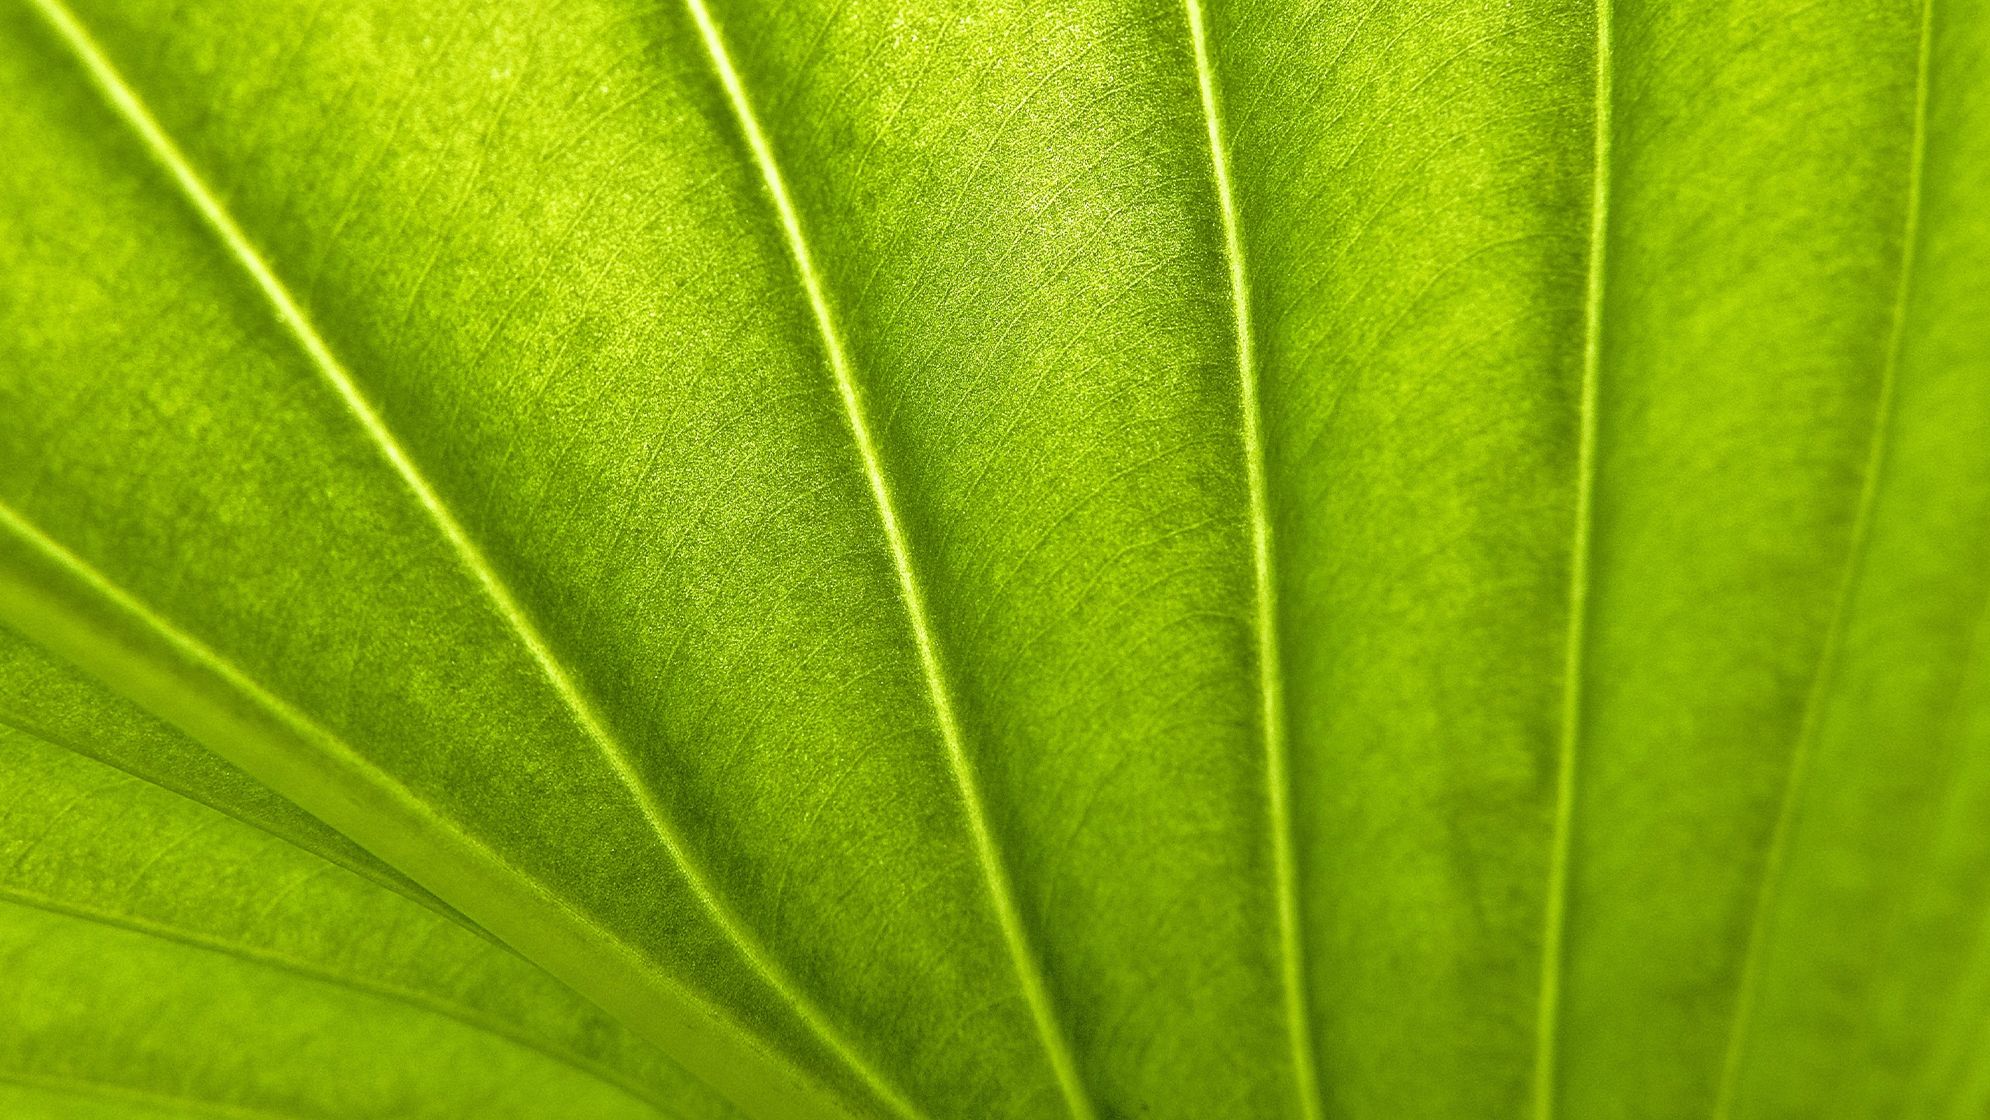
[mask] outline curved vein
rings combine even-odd
[[[1784,887],[1790,846],[1821,729],[1826,699],[1834,683],[1849,625],[1852,602],[1864,568],[1881,478],[1886,464],[1920,223],[1927,138],[1927,123],[1934,0],[1921,0],[1912,127],[1902,228],[1903,238],[1867,455],[1843,572],[1788,764],[1777,817],[1760,878],[1728,1032],[1712,1118],[1726,1120],[1733,1110],[1763,971],[1767,929]]]
[[[0,883],[0,902],[113,928],[239,960],[446,1018],[568,1067],[639,1102],[662,1116],[677,1115],[669,1105],[622,1075],[569,1050],[538,1040],[468,1007],[415,990],[345,974],[272,951],[146,919],[72,903]]]
[[[1291,770],[1277,614],[1275,570],[1259,378],[1247,272],[1206,20],[1200,0],[1184,0],[1223,236],[1239,380],[1242,446],[1248,494],[1260,718],[1264,743],[1284,1018],[1300,1113],[1307,1120],[1317,1120],[1324,1115],[1311,1023],[1291,798]]]
[[[883,1076],[864,1060],[727,905],[640,774],[628,747],[611,731],[597,706],[552,648],[526,610],[415,463],[283,283],[84,27],[60,0],[31,0],[83,65],[106,98],[132,128],[260,290],[282,324],[295,339],[445,537],[465,570],[469,572],[637,805],[640,812],[702,908],[752,970],[789,1005],[812,1031],[898,1113],[914,1112]]]
[[[955,783],[962,798],[974,848],[1012,963],[1064,1101],[1076,1120],[1093,1120],[1095,1113],[1047,989],[1043,970],[1028,937],[1011,882],[992,833],[947,682],[925,600],[848,353],[781,169],[714,19],[702,0],[686,0],[687,7],[776,211],[783,236],[825,350],[833,381],[882,525],[922,671]]]
[[[36,722],[0,706],[0,728],[8,728],[94,762],[225,815],[235,821],[313,855],[415,903],[491,943],[498,944],[495,937],[428,890],[378,861],[355,858],[353,852],[334,848],[319,850],[279,831],[271,824],[253,819],[239,807],[208,800],[189,791],[168,784],[158,776],[142,773],[122,761],[84,748],[65,735],[47,730]],[[327,828],[327,832],[353,846],[353,851],[364,852],[352,839]],[[305,818],[320,825],[316,818]]]
[[[715,1036],[728,1057],[746,1055],[780,1071],[837,1117],[844,1115],[834,1094],[703,993],[683,983],[523,868],[517,867],[454,819],[414,793],[357,750],[223,656],[150,608],[0,501],[0,543],[11,539],[46,571],[22,576],[0,561],[0,616],[26,636],[122,685],[135,703],[160,693],[160,677],[180,704],[180,721],[205,723],[216,752],[274,788],[287,783],[264,776],[274,769],[317,796],[301,806],[348,835],[369,835],[369,848],[391,863],[425,866],[433,879],[457,878],[482,897],[476,922],[671,1053],[671,1040],[684,1038],[687,1017]],[[183,662],[167,665],[157,650],[136,650],[104,633],[103,624],[80,622],[70,601],[80,590]],[[209,680],[247,708],[247,713],[231,711],[207,697]],[[50,576],[73,585],[51,587]]]
[[[1588,258],[1585,283],[1583,357],[1579,407],[1576,488],[1563,671],[1564,682],[1556,765],[1557,776],[1545,901],[1532,1092],[1535,1120],[1550,1120],[1554,1117],[1576,779],[1583,706],[1583,677],[1590,596],[1597,431],[1597,402],[1600,379],[1610,194],[1613,115],[1613,75],[1612,0],[1597,0],[1595,22],[1593,164]]]

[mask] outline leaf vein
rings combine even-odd
[[[1595,12],[1593,162],[1588,258],[1585,277],[1583,347],[1578,426],[1578,442],[1561,708],[1556,761],[1556,782],[1544,907],[1531,1110],[1536,1120],[1550,1120],[1555,1115],[1567,915],[1570,886],[1578,754],[1580,740],[1592,562],[1598,398],[1600,384],[1611,176],[1613,113],[1613,0],[1597,0]]]
[[[423,848],[447,863],[488,879],[492,904],[515,909],[523,901],[537,917],[550,912],[592,943],[588,948],[716,1026],[720,1026],[818,1092],[820,1088],[804,1069],[773,1053],[765,1040],[749,1031],[703,993],[685,985],[540,880],[511,863],[458,822],[418,796],[336,735],[257,681],[225,657],[152,610],[5,504],[0,502],[0,540],[11,538],[45,564],[166,646],[191,669],[218,682],[262,719],[311,748],[311,768],[337,787],[326,796],[344,812],[329,814],[324,805],[304,805],[336,828],[356,810],[400,833],[419,832]],[[23,581],[0,579],[0,608],[11,607],[7,621],[35,640],[82,628],[70,618],[47,618],[64,613],[42,585],[29,592],[42,608],[42,629],[24,625],[18,607]],[[344,786],[356,782],[385,805],[357,810],[354,795]],[[254,775],[257,770],[236,751],[215,749]],[[199,693],[199,685],[181,684],[182,690]],[[177,667],[166,671],[181,677],[187,670]]]
[[[1222,231],[1239,380],[1242,446],[1248,495],[1253,587],[1253,612],[1265,758],[1283,1004],[1292,1067],[1301,1115],[1311,1120],[1324,1116],[1317,1057],[1313,1039],[1299,893],[1291,769],[1278,624],[1277,589],[1260,389],[1247,270],[1206,18],[1200,0],[1184,1]]]
[[[1867,453],[1844,565],[1834,599],[1832,613],[1806,696],[1756,894],[1732,1011],[1712,1118],[1726,1120],[1734,1110],[1747,1043],[1765,966],[1767,931],[1786,882],[1789,851],[1810,774],[1829,692],[1835,681],[1849,625],[1852,603],[1864,570],[1881,480],[1887,460],[1921,216],[1926,147],[1934,0],[1921,0],[1913,107],[1902,230],[1902,242]]]
[[[506,626],[512,631],[630,796],[700,905],[753,971],[788,1003],[829,1048],[845,1056],[867,1078],[878,1081],[865,1064],[851,1056],[846,1043],[725,902],[639,773],[631,751],[610,729],[596,705],[539,630],[523,606],[430,483],[268,263],[77,18],[58,0],[32,0],[85,68],[100,89],[259,288],[281,322],[306,353],[447,540],[463,567],[473,576]]]
[[[924,597],[853,368],[784,177],[717,26],[703,0],[685,0],[725,94],[775,208],[784,239],[825,350],[832,378],[882,524],[926,685],[957,789],[962,799],[979,867],[985,880],[1009,955],[1059,1088],[1072,1115],[1079,1120],[1092,1120],[1095,1114],[1049,994],[1040,963],[1029,940],[1013,888],[994,839],[948,687]]]
[[[666,1116],[675,1115],[663,1102],[622,1076],[575,1053],[542,1042],[467,1007],[415,990],[344,974],[279,953],[155,921],[77,904],[9,885],[0,885],[0,901],[178,944],[298,976],[317,983],[348,990],[441,1016],[538,1054],[610,1086]]]

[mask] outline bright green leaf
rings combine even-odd
[[[459,917],[566,982],[752,1114],[768,1117],[1738,1117],[1971,1115],[1990,1095],[1979,1023],[1989,996],[1983,605],[1990,573],[1990,12],[1977,0],[1360,3],[942,3],[545,0],[457,11],[366,1],[17,0],[0,28],[0,618],[103,688],[21,646],[0,667],[4,718],[361,874],[423,922]],[[106,1008],[105,1038],[152,1010]]]
[[[6,1114],[62,1113],[80,1098],[152,1105],[167,1114],[331,1115],[718,1118],[737,1115],[553,979],[455,924],[270,836],[153,786],[19,732],[0,731],[8,785],[0,816],[0,952],[8,982],[0,991],[0,1081],[17,1098]]]

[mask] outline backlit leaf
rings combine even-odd
[[[14,0],[0,24],[0,610],[7,844],[27,851],[4,880],[66,905],[4,911],[20,974],[0,1037],[24,1110],[58,1070],[92,1082],[103,1109],[386,1117],[658,1108],[784,1118],[1968,1117],[1990,1102],[1987,608],[1990,538],[1990,17],[1981,0],[1390,3],[568,0],[435,7],[374,0]],[[273,976],[247,957],[300,945],[321,970],[474,1010],[475,1024]],[[209,1046],[153,1047],[168,1023],[215,1034]],[[434,931],[370,957],[380,929]],[[185,847],[141,874],[168,832]]]

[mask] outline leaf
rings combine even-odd
[[[80,1100],[174,1115],[477,1115],[717,1118],[738,1115],[555,981],[450,921],[270,836],[158,788],[11,729],[0,733],[9,781],[0,862],[0,947],[10,980],[0,1001],[5,1056],[0,1081],[11,1115],[63,1115]]]
[[[314,854],[465,922],[431,895],[373,857],[363,849],[204,748],[12,632],[0,628],[0,723],[138,776],[260,828]]]
[[[0,667],[5,722],[156,783],[130,786],[311,865],[426,929],[460,921],[557,976],[751,1115],[774,1117],[1968,1116],[1982,1107],[1984,729],[1980,623],[1990,571],[1990,338],[1984,330],[1987,15],[1976,0],[1629,4],[932,3],[547,0],[449,11],[382,3],[23,0],[0,29],[0,276],[0,618],[75,671],[23,646]],[[104,1007],[82,1052],[114,1077],[124,1030],[165,1013],[157,996]],[[388,1049],[378,1084],[295,1089],[387,1093],[431,1076],[445,1115],[452,1060],[419,1070]],[[228,1106],[256,1098],[242,1069],[193,1094]],[[337,1115],[399,1115],[389,1095],[312,1103]],[[33,945],[124,943],[44,920]],[[520,968],[474,932],[450,932],[490,968]]]

